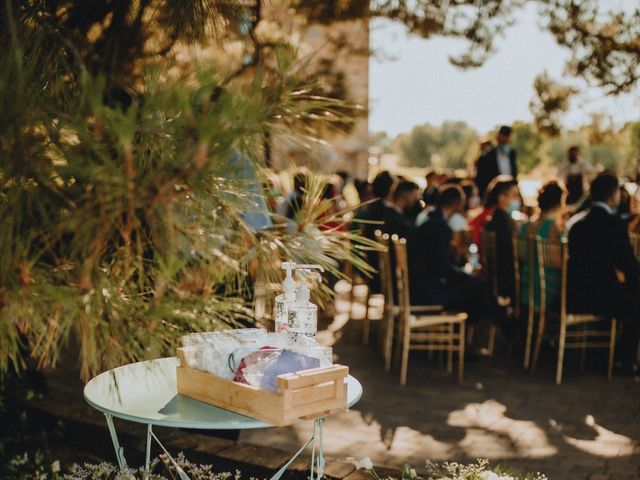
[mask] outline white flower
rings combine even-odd
[[[55,460],[51,465],[51,471],[55,473],[60,472],[60,462],[59,460]]]
[[[372,470],[373,468],[373,464],[372,460],[368,457],[365,457],[358,462],[360,466],[359,468],[362,468],[366,470]]]
[[[490,471],[481,471],[480,476],[481,480],[515,480],[514,477],[510,476],[502,476]]]
[[[487,471],[482,471],[479,476],[483,480],[498,480],[498,475],[493,472]]]

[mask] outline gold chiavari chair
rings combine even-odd
[[[383,234],[380,230],[376,230],[374,235],[380,246],[380,251],[378,252],[379,262],[379,274],[382,293],[384,300],[383,312],[380,333],[380,345],[385,365],[385,371],[389,371],[391,366],[392,353],[394,329],[394,307],[393,284],[392,269],[390,251],[390,238],[388,234]]]
[[[637,259],[640,261],[640,235],[632,233],[629,236],[634,253]]]
[[[496,245],[496,235],[494,231],[483,230],[481,234],[480,256],[483,273],[490,285],[491,293],[501,306],[506,307],[510,305],[512,299],[507,299],[498,295],[498,271]],[[489,337],[487,349],[492,356],[495,348],[496,327],[492,324],[489,330]]]
[[[567,348],[579,348],[584,350],[590,348],[608,348],[609,352],[607,378],[611,379],[615,346],[616,326],[616,319],[610,319],[610,328],[603,330],[590,326],[597,322],[604,322],[606,318],[598,315],[588,314],[573,314],[567,312],[567,280],[568,246],[566,239],[560,240],[544,240],[537,236],[536,240],[540,293],[540,320],[532,367],[537,363],[542,337],[544,333],[546,318],[553,313],[559,320],[558,355],[556,373],[556,383],[561,384],[563,371],[564,353]],[[556,270],[560,277],[559,307],[557,312],[551,312],[547,306],[547,302],[552,269]],[[572,331],[571,328],[577,326],[588,326],[588,329]]]
[[[494,231],[483,230],[481,234],[480,252],[481,262],[484,274],[490,284],[491,291],[494,297],[498,298],[498,284],[497,267],[496,244],[496,235]]]
[[[633,251],[637,260],[640,262],[640,235],[635,233],[630,233],[630,239]],[[636,360],[640,362],[640,343],[637,349]]]
[[[414,314],[410,305],[409,290],[409,279],[406,240],[393,235],[392,240],[395,253],[395,266],[398,300],[399,335],[401,342],[400,354],[401,362],[400,383],[405,386],[407,378],[409,352],[413,350],[444,351],[448,353],[447,369],[450,374],[452,370],[453,354],[458,352],[458,382],[462,383],[464,372],[465,333],[465,324],[468,314],[439,312]]]
[[[531,351],[536,309],[535,300],[535,271],[537,267],[535,263],[535,239],[531,236],[522,237],[516,234],[512,237],[514,257],[515,294],[514,305],[516,318],[519,318],[525,307],[527,312],[527,327],[525,345],[524,360],[523,364],[525,369],[529,368],[531,357]],[[526,301],[523,300],[523,287],[525,284],[526,277],[527,295]]]
[[[383,314],[380,331],[379,344],[385,364],[385,370],[390,371],[393,355],[393,349],[394,337],[396,341],[396,351],[400,351],[400,337],[397,333],[397,323],[395,320],[399,313],[399,307],[394,297],[393,279],[394,275],[393,273],[394,269],[391,254],[392,246],[389,235],[379,230],[375,230],[374,235],[380,245],[379,258],[379,272],[381,291],[384,300],[383,309]],[[443,310],[444,306],[434,305],[410,305],[410,310],[412,313],[435,312],[439,312]]]

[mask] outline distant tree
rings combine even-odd
[[[462,121],[447,121],[442,124],[440,134],[440,153],[443,157],[445,166],[452,169],[462,169],[467,167],[470,155],[474,152],[478,142],[478,133],[471,127]]]
[[[414,127],[409,134],[400,134],[392,143],[392,148],[401,155],[406,162],[415,166],[431,166],[433,156],[437,154],[441,157],[442,165],[448,168],[465,168],[469,154],[477,143],[478,133],[464,122],[458,121],[455,122],[444,122],[440,127],[427,124]]]
[[[404,160],[408,163],[415,166],[430,166],[432,156],[437,153],[440,146],[438,128],[428,124],[424,124],[413,128],[409,134],[400,134],[393,142],[393,149],[400,153]]]
[[[577,91],[574,88],[560,84],[550,78],[546,71],[536,77],[534,81],[534,97],[529,104],[529,108],[534,117],[535,126],[539,132],[553,136],[559,134],[561,129],[561,115],[568,110],[571,96]]]
[[[567,161],[567,150],[572,145],[579,145],[582,158],[596,167],[613,171],[620,175],[635,176],[635,170],[637,163],[633,142],[633,128],[636,123],[631,122],[621,129],[615,127],[608,117],[601,115],[593,115],[590,124],[581,126],[578,130],[564,131],[554,137],[544,137],[543,158],[550,163],[558,166]]]
[[[532,124],[524,122],[516,122],[513,126],[513,146],[516,150],[518,154],[518,164],[520,172],[527,173],[539,164],[542,159],[542,148],[544,143],[544,139],[536,130]]]
[[[623,130],[629,135],[629,156],[628,169],[631,178],[636,181],[640,181],[640,121],[628,123]]]
[[[379,147],[385,149],[389,148],[392,141],[387,132],[383,131],[373,132],[369,134],[369,145]]]
[[[559,45],[569,48],[572,54],[567,64],[567,70],[569,74],[584,78],[591,83],[603,87],[609,94],[617,94],[630,91],[637,84],[640,77],[640,7],[637,2],[619,2],[615,5],[598,0],[542,0],[541,14],[546,27],[554,36]]]

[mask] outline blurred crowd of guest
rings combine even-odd
[[[640,217],[635,213],[631,196],[614,175],[596,172],[594,168],[582,159],[577,145],[568,149],[566,163],[559,168],[558,179],[543,184],[538,193],[537,205],[524,207],[518,184],[517,152],[510,146],[511,128],[502,126],[494,143],[485,143],[476,164],[476,177],[462,178],[433,170],[426,173],[424,189],[410,178],[381,171],[371,181],[352,179],[343,171],[332,176],[323,188],[322,197],[330,201],[332,207],[323,213],[327,219],[320,228],[358,228],[363,236],[373,240],[376,229],[406,239],[408,247],[411,302],[423,305],[441,305],[446,309],[468,312],[471,324],[482,318],[493,322],[508,341],[518,337],[521,325],[503,299],[515,300],[514,236],[569,242],[568,286],[569,310],[615,317],[625,325],[617,353],[619,371],[636,371],[638,341],[640,337],[640,270],[628,233],[639,230]],[[301,209],[308,180],[303,172],[294,177],[292,191],[277,205],[270,203],[272,210],[293,221]],[[482,247],[483,232],[494,232],[496,254],[496,289],[489,288],[486,276],[479,272],[477,253]],[[558,302],[558,272],[548,272],[548,303]],[[349,225],[336,215],[350,205],[359,205]],[[373,278],[370,283],[372,291],[379,291],[379,279]],[[378,263],[375,252],[370,252],[369,263],[375,267]]]

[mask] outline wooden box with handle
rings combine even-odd
[[[278,376],[278,392],[274,393],[249,385],[225,379],[207,372],[197,370],[189,367],[189,356],[193,353],[188,349],[178,348],[180,364],[177,368],[177,387],[178,393],[203,402],[254,418],[275,426],[284,426],[292,424],[301,419],[307,419],[339,413],[346,410],[348,367],[340,365],[306,370]]]

